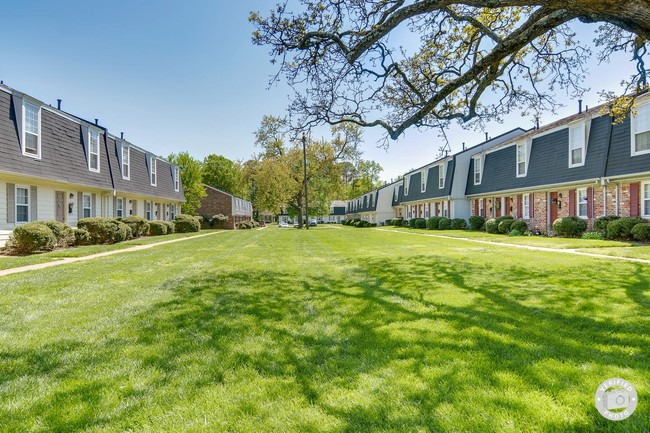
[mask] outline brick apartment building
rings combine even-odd
[[[204,185],[206,191],[206,195],[201,201],[201,205],[197,212],[206,219],[210,218],[215,215],[221,214],[228,217],[227,221],[223,223],[222,228],[230,229],[234,229],[237,223],[243,221],[248,221],[252,220],[252,206],[251,202],[208,185]]]

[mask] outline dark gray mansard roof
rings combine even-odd
[[[376,189],[349,201],[348,204],[348,213],[355,212],[353,213],[362,212],[368,212],[375,211],[377,206],[378,190]],[[358,199],[362,199],[360,205],[357,205]],[[372,205],[370,205],[370,196],[373,197],[372,201]]]
[[[626,117],[625,121],[612,127],[611,139],[609,153],[605,175],[607,177],[623,176],[638,173],[645,173],[650,172],[650,154],[637,155],[633,157],[631,155],[631,130],[630,119]]]
[[[17,110],[22,110],[21,93],[13,91],[14,95],[0,86],[0,171],[55,181],[65,182],[97,189],[115,190],[119,193],[129,193],[181,201],[185,201],[181,184],[178,192],[174,191],[173,172],[173,165],[162,159],[157,159],[157,187],[150,185],[148,161],[143,150],[135,146],[131,147],[131,173],[130,180],[122,179],[120,162],[121,155],[115,139],[103,127],[89,123],[80,118],[41,104],[41,158],[37,159],[22,155],[19,129],[16,116]],[[87,133],[89,127],[100,131],[100,173],[93,172],[88,169],[87,154]]]
[[[421,176],[422,170],[409,172],[405,177],[404,182],[410,179],[408,190],[408,194],[404,194],[401,190],[401,202],[406,203],[414,201],[439,198],[450,196],[455,166],[455,157],[447,159],[447,164],[444,187],[439,189],[439,170],[441,161],[432,163],[438,165],[423,169],[428,170],[426,186],[424,192],[421,191]]]

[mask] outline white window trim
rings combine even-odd
[[[575,200],[576,204],[576,216],[577,216],[582,219],[587,219],[589,202],[588,204],[588,201],[587,188],[576,189],[576,196]],[[585,205],[585,214],[583,215],[580,214],[580,207],[581,203]],[[580,193],[583,192],[584,194],[584,202],[580,202]]]
[[[645,212],[645,201],[648,200],[650,201],[650,182],[643,182],[641,185],[641,198],[640,196],[641,210],[642,216],[645,218],[650,218],[650,206],[648,206],[648,213]],[[645,192],[646,186],[648,189],[648,197],[646,198],[645,196]]]
[[[528,161],[528,142],[518,142],[515,148],[516,150],[516,177],[518,178],[527,177]],[[519,172],[519,166],[521,162],[525,163],[524,164],[524,172],[522,173]],[[520,149],[523,149],[523,154],[524,160],[520,161]]]
[[[428,171],[427,169],[423,169],[421,172],[421,191],[422,193],[426,191],[426,187],[427,181]]]
[[[128,146],[122,146],[122,178],[125,180],[130,180],[130,147]],[[124,159],[124,151],[126,150],[127,159],[127,163],[125,164]],[[128,173],[126,176],[124,168],[126,164]]]
[[[150,182],[151,186],[157,186],[157,159],[154,157],[150,157]]]
[[[482,181],[483,163],[483,159],[484,159],[482,155],[478,155],[480,156],[475,156],[473,157],[474,163],[474,170],[473,177],[474,185],[480,185]],[[476,183],[476,178],[477,170],[478,168],[479,179],[478,183],[477,181]]]
[[[30,186],[24,185],[15,185],[14,198],[15,204],[14,208],[15,216],[15,224],[24,224],[30,222],[31,218],[31,191]],[[18,195],[18,189],[25,189],[27,192],[27,205],[19,204],[17,199]],[[27,221],[18,221],[18,206],[27,207]]]
[[[650,149],[641,151],[636,151],[635,148],[636,135],[635,130],[636,119],[636,115],[632,115],[631,118],[630,125],[631,147],[631,156],[637,156],[646,154],[650,154]],[[640,105],[637,109],[645,107],[645,109],[650,110],[650,103]],[[650,131],[650,130],[642,131],[643,132]]]
[[[179,192],[180,188],[180,171],[179,167],[174,167],[174,188],[176,192]]]
[[[37,103],[33,102],[29,100],[23,99],[22,110],[23,125],[22,126],[22,134],[21,147],[22,155],[36,159],[41,159],[41,146],[42,126],[41,128],[42,111],[41,106]],[[25,106],[28,104],[35,107],[38,109],[38,124],[37,147],[37,154],[27,153],[26,150],[26,134],[29,134],[26,130],[26,123]]]
[[[81,214],[82,218],[88,218],[92,217],[92,195],[87,193],[83,193],[82,196],[82,210]],[[85,216],[85,210],[87,209],[89,210],[88,217]],[[86,202],[86,197],[88,197],[88,202],[89,206],[87,207],[85,206]]]
[[[569,150],[568,160],[569,168],[580,167],[585,166],[586,155],[588,136],[587,130],[587,126],[585,122],[581,122],[575,124],[569,125],[568,131],[569,135],[568,152]],[[572,135],[571,132],[572,128],[579,128],[583,128],[584,138],[584,142],[580,143],[582,152],[581,158],[581,162],[576,164],[572,163],[572,151],[574,147],[571,139]]]
[[[88,133],[88,167],[89,171],[93,172],[100,173],[101,163],[101,144],[100,146],[101,138],[101,133],[95,129],[89,128]],[[93,134],[97,134],[97,154],[92,153],[91,138]],[[91,168],[91,160],[93,159],[93,155],[96,155],[97,164],[97,168]]]
[[[443,163],[439,165],[439,189],[444,189],[445,185],[447,163]]]
[[[522,219],[530,220],[530,196],[527,194],[523,194],[522,197]]]
[[[116,211],[115,213],[117,217],[124,217],[124,205],[125,199],[120,197],[119,196],[116,200]],[[118,213],[121,212],[121,215]],[[121,202],[121,206],[119,205]]]
[[[479,201],[479,205],[478,207],[479,211],[478,215],[482,217],[484,217],[484,204],[483,199],[476,199]]]
[[[408,194],[410,179],[410,175],[404,178],[404,195],[407,196]]]

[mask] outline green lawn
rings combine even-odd
[[[494,432],[590,432],[594,431],[637,432],[650,431],[650,266],[582,257],[365,229],[292,230],[271,227],[265,230],[241,230],[50,269],[0,278],[0,431],[131,432]],[[599,416],[592,401],[598,384],[611,377],[624,377],[635,386],[641,401],[632,417],[617,424]]]

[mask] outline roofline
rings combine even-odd
[[[465,197],[469,199],[473,198],[493,196],[526,191],[532,192],[543,191],[550,189],[560,188],[593,183],[600,184],[602,177],[598,177],[596,178],[592,178],[574,181],[551,184],[547,184],[534,186],[500,190],[486,192],[473,194],[466,194]]]
[[[241,197],[235,195],[219,189],[203,183],[202,185],[205,187],[230,196],[251,203],[250,200],[245,199]]]

